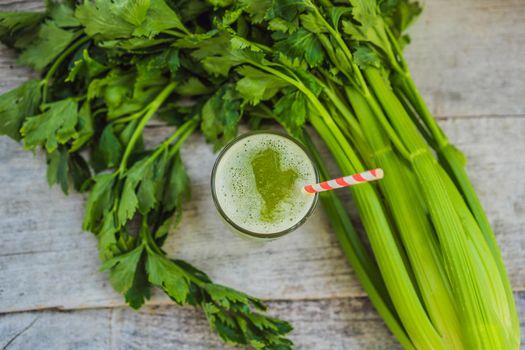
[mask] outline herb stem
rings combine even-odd
[[[191,134],[194,130],[197,125],[198,119],[195,117],[186,122],[175,131],[169,138],[162,142],[161,146],[158,146],[154,153],[149,157],[148,162],[152,161],[158,157],[161,153],[173,143],[174,143],[169,153],[168,158],[171,158],[180,148],[182,144]]]
[[[173,157],[179,150],[181,146],[186,140],[193,132],[198,125],[198,118],[195,117],[187,122],[182,126],[179,128],[180,132],[178,137],[173,139],[169,144],[170,144],[175,140],[176,140],[173,145],[168,155],[169,158]]]
[[[42,81],[43,87],[43,92],[42,97],[43,103],[45,103],[47,99],[49,82],[52,77],[63,61],[68,56],[79,47],[90,40],[90,37],[85,36],[81,38],[67,49],[55,60],[53,64],[48,71]]]
[[[190,33],[183,34],[173,30],[164,30],[160,32],[162,33],[174,36],[179,38],[183,38],[190,34]]]
[[[144,108],[134,113],[124,116],[123,117],[114,119],[113,118],[108,118],[108,120],[112,120],[112,119],[115,121],[112,123],[124,123],[132,121],[139,118],[140,117],[149,109],[149,105],[146,105]]]
[[[147,111],[141,120],[134,132],[127,145],[118,170],[121,177],[124,172],[126,168],[127,161],[132,152],[146,125],[163,103],[170,94],[172,93],[176,86],[176,82],[172,82],[165,87],[160,93],[147,107]]]

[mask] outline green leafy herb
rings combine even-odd
[[[242,115],[239,110],[240,100],[237,96],[235,89],[233,85],[227,85],[222,88],[213,95],[205,104],[202,109],[202,120],[201,129],[208,141],[214,143],[215,150],[221,148],[225,143],[236,135],[237,131],[237,126]]]
[[[22,124],[28,116],[31,116],[38,112],[38,108],[41,101],[41,81],[31,80],[24,83],[18,87],[0,96],[0,134],[6,135],[16,140],[19,140],[21,136],[19,131]]]
[[[44,110],[42,114],[27,118],[20,130],[24,140],[25,147],[29,149],[33,149],[40,145],[44,146],[49,153],[55,152],[59,144],[64,144],[69,141],[78,137],[76,130],[76,126],[78,121],[78,107],[77,102],[73,99],[69,98],[60,101],[47,104],[43,106]]]
[[[53,22],[46,22],[40,26],[38,32],[38,38],[29,46],[23,51],[19,58],[20,63],[27,65],[37,70],[42,70],[47,66],[65,49],[79,36],[79,32],[73,32],[62,29]]]

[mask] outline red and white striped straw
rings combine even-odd
[[[304,190],[308,193],[314,193],[326,191],[355,185],[372,181],[378,180],[383,178],[384,174],[383,169],[378,168],[356,174],[338,178],[330,180],[316,184],[304,186]]]

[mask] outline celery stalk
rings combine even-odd
[[[438,155],[438,159],[449,175],[454,181],[468,205],[477,222],[494,257],[506,291],[507,306],[511,315],[512,325],[512,329],[518,338],[520,326],[509,279],[502,259],[500,250],[497,244],[494,233],[464,167],[464,158],[460,152],[450,143],[441,129],[431,114],[423,99],[419,93],[409,73],[396,77],[396,82],[401,82],[395,85],[408,99],[424,123],[431,132],[436,146],[434,148]],[[519,339],[515,342],[519,343]]]
[[[466,347],[480,349],[509,348],[510,344],[504,326],[506,322],[497,315],[505,314],[505,310],[497,310],[497,303],[491,297],[506,297],[506,292],[502,283],[497,282],[501,276],[495,263],[486,260],[493,258],[492,254],[483,254],[473,242],[471,238],[476,238],[481,231],[477,224],[473,225],[472,213],[464,211],[461,203],[451,190],[458,191],[454,186],[453,190],[442,177],[444,173],[410,119],[403,107],[390,87],[378,70],[374,68],[366,68],[365,75],[376,95],[381,97],[380,101],[388,116],[390,121],[410,152],[410,163],[420,185],[442,249],[446,270],[451,282],[452,288],[461,310],[459,315]]]
[[[364,97],[354,89],[347,88],[348,96],[374,151],[378,166],[382,168],[387,175],[379,184],[396,223],[406,251],[408,255],[427,310],[432,321],[443,338],[444,343],[450,348],[459,349],[463,348],[457,311],[457,307],[445,271],[439,245],[431,224],[428,219],[426,208],[419,195],[419,189],[412,174],[393,150],[385,134],[381,130],[373,114]]]
[[[389,328],[405,349],[416,349],[407,335],[392,304],[389,294],[387,292],[386,287],[377,267],[372,258],[368,253],[358,234],[357,234],[344,207],[334,191],[320,193],[321,202],[332,226],[343,251],[348,261],[352,267],[372,303]],[[304,137],[303,141],[306,145],[314,157],[322,178],[326,179],[330,177],[320,155],[315,146],[308,137]]]
[[[420,301],[401,252],[398,248],[395,236],[388,218],[377,192],[371,184],[363,184],[352,188],[352,194],[369,239],[383,279],[404,327],[415,347],[419,349],[447,349],[442,339],[428,318],[423,305]],[[311,117],[311,122],[332,153],[344,173],[355,173],[362,164],[352,164],[351,158],[354,152],[342,135],[335,124],[326,124],[320,117]]]

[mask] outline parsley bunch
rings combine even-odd
[[[41,79],[29,81],[0,97],[0,133],[21,141],[27,150],[43,149],[48,159],[47,179],[50,185],[59,184],[66,195],[70,189],[89,193],[83,227],[96,235],[103,270],[108,270],[113,288],[123,294],[130,307],[140,308],[150,296],[152,285],[160,288],[178,305],[190,304],[202,309],[211,327],[226,343],[247,345],[259,349],[289,349],[293,344],[284,336],[293,329],[287,322],[262,314],[267,309],[261,301],[236,290],[215,283],[203,272],[184,261],[169,259],[161,248],[169,231],[181,219],[181,206],[190,196],[189,180],[180,156],[180,148],[199,125],[211,143],[218,148],[235,135],[240,115],[240,100],[225,79],[209,76],[186,49],[215,34],[203,27],[199,18],[210,7],[203,2],[182,1],[175,4],[159,0],[113,2],[97,0],[78,4],[74,1],[48,1],[45,13],[16,12],[0,14],[0,40],[20,52],[19,62],[41,72]],[[145,148],[142,132],[153,117],[177,128],[165,141],[151,148]]]

